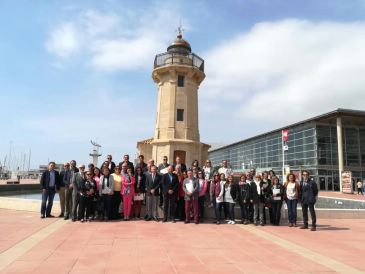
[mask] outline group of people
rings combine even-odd
[[[117,166],[112,160],[112,156],[108,155],[100,168],[90,164],[85,172],[85,165],[77,165],[75,159],[65,164],[61,172],[56,171],[54,162],[49,162],[49,169],[43,173],[41,179],[42,195],[41,218],[54,217],[51,213],[54,195],[58,192],[60,199],[61,212],[59,216],[67,220],[84,222],[94,220],[117,220],[123,218],[126,222],[132,218],[140,219],[142,215],[142,206],[146,206],[144,220],[149,221],[160,221],[158,210],[159,206],[163,208],[162,221],[182,221],[189,224],[192,218],[195,224],[205,221],[205,211],[207,207],[213,207],[215,215],[215,224],[221,224],[223,217],[230,224],[236,224],[235,209],[237,204],[240,209],[240,220],[242,224],[266,225],[266,207],[269,212],[269,222],[273,225],[280,225],[282,205],[286,202],[288,215],[289,227],[297,227],[297,204],[301,203],[303,215],[303,224],[302,229],[308,229],[308,208],[311,214],[312,224],[311,230],[316,231],[316,215],[314,206],[318,195],[317,183],[310,179],[309,171],[303,171],[300,182],[294,173],[286,175],[286,182],[282,184],[272,170],[259,173],[254,169],[245,174],[241,174],[239,178],[234,175],[226,160],[222,160],[222,165],[218,168],[213,168],[210,159],[201,167],[196,159],[188,169],[177,156],[174,164],[168,164],[168,158],[164,156],[160,165],[156,166],[152,159],[145,163],[143,155],[139,155],[136,167],[129,159],[129,155],[124,155],[123,159]]]

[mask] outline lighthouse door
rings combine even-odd
[[[181,163],[187,164],[185,163],[186,157],[186,151],[179,150],[175,150],[177,151],[174,151],[174,162],[177,156],[178,157],[179,157],[181,161]]]

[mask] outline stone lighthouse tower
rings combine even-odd
[[[145,157],[154,159],[156,163],[161,163],[163,156],[168,156],[171,164],[177,156],[189,167],[194,159],[198,160],[200,164],[207,159],[209,146],[200,142],[198,108],[198,92],[199,86],[205,77],[204,70],[204,60],[192,52],[190,44],[182,38],[181,28],[174,42],[167,48],[167,52],[156,55],[154,63],[154,69],[152,73],[152,77],[158,88],[158,95],[156,125],[153,139],[142,141],[136,144],[140,154],[144,154]]]

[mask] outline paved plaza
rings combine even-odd
[[[74,223],[56,218],[39,219],[39,213],[33,212],[0,209],[0,273],[168,273],[327,273],[331,272],[350,273],[365,273],[363,236],[365,231],[365,220],[319,220],[317,232],[284,226],[277,227],[269,226],[261,227],[238,225],[195,224],[150,222],[143,221]]]

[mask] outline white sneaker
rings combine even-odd
[[[235,221],[231,221],[232,226],[234,223],[235,225]]]
[[[228,224],[232,224],[232,220],[231,222],[229,219]]]

